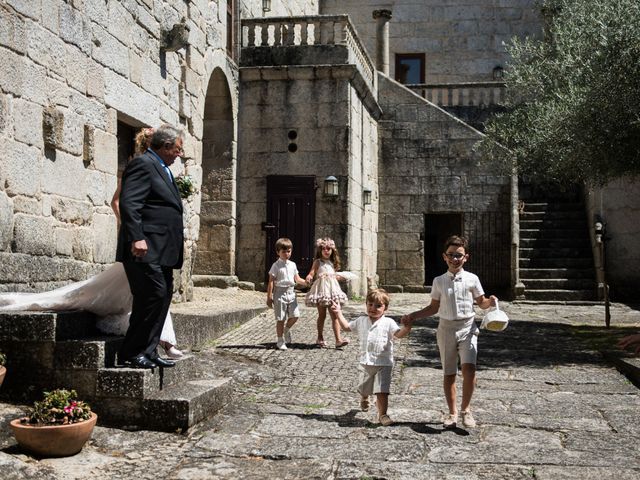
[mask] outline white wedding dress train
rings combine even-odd
[[[116,262],[112,266],[100,273],[84,281],[73,283],[48,292],[36,293],[0,293],[0,311],[74,311],[81,310],[91,312],[98,316],[96,325],[99,330],[106,334],[124,335],[129,325],[129,318],[132,302],[132,296],[122,262]],[[175,346],[177,343],[170,313],[168,311],[159,340]]]

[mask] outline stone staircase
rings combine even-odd
[[[547,200],[536,198],[525,200],[520,213],[520,236],[519,257],[520,278],[525,287],[525,299],[541,301],[591,301],[596,299],[596,286],[593,260],[584,205],[578,200],[578,195],[568,199],[557,196]]]
[[[8,373],[0,393],[2,398],[22,402],[29,402],[41,397],[43,391],[58,388],[75,389],[83,400],[88,401],[99,417],[99,424],[125,428],[169,431],[184,430],[211,416],[231,399],[233,380],[215,375],[217,370],[212,360],[205,355],[189,354],[179,360],[173,368],[147,370],[127,368],[117,365],[116,355],[123,337],[100,335],[94,328],[95,318],[86,312],[50,313],[42,312],[0,313],[0,348],[8,357]],[[264,308],[248,307],[224,314],[202,316],[173,314],[174,325],[182,346],[188,345],[197,351],[200,346],[216,338],[234,326],[249,320],[262,313]]]

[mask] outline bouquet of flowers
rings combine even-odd
[[[198,191],[195,185],[194,181],[190,175],[186,174],[182,174],[175,178],[181,198],[186,199]]]

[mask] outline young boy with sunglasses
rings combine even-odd
[[[445,241],[443,258],[448,267],[448,272],[434,279],[431,294],[432,302],[426,307],[403,317],[401,322],[411,324],[417,319],[432,316],[438,313],[440,318],[437,331],[437,340],[444,376],[443,385],[449,413],[443,420],[444,428],[455,428],[458,421],[458,412],[456,403],[456,377],[458,370],[458,356],[460,360],[463,379],[461,410],[462,422],[465,427],[471,428],[476,426],[476,422],[471,413],[470,404],[476,380],[477,338],[479,331],[475,323],[474,301],[480,308],[485,309],[495,305],[497,298],[493,296],[486,298],[478,276],[464,270],[463,266],[468,259],[467,240],[459,236],[451,236]]]

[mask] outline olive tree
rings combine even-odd
[[[515,166],[518,173],[538,180],[571,181],[581,180],[591,184],[602,184],[617,177],[637,175],[640,171],[640,2],[636,0],[546,0],[540,5],[545,27],[542,39],[514,39],[508,47],[512,60],[506,68],[507,95],[506,110],[492,118],[486,125],[487,137],[479,146],[509,171]]]

